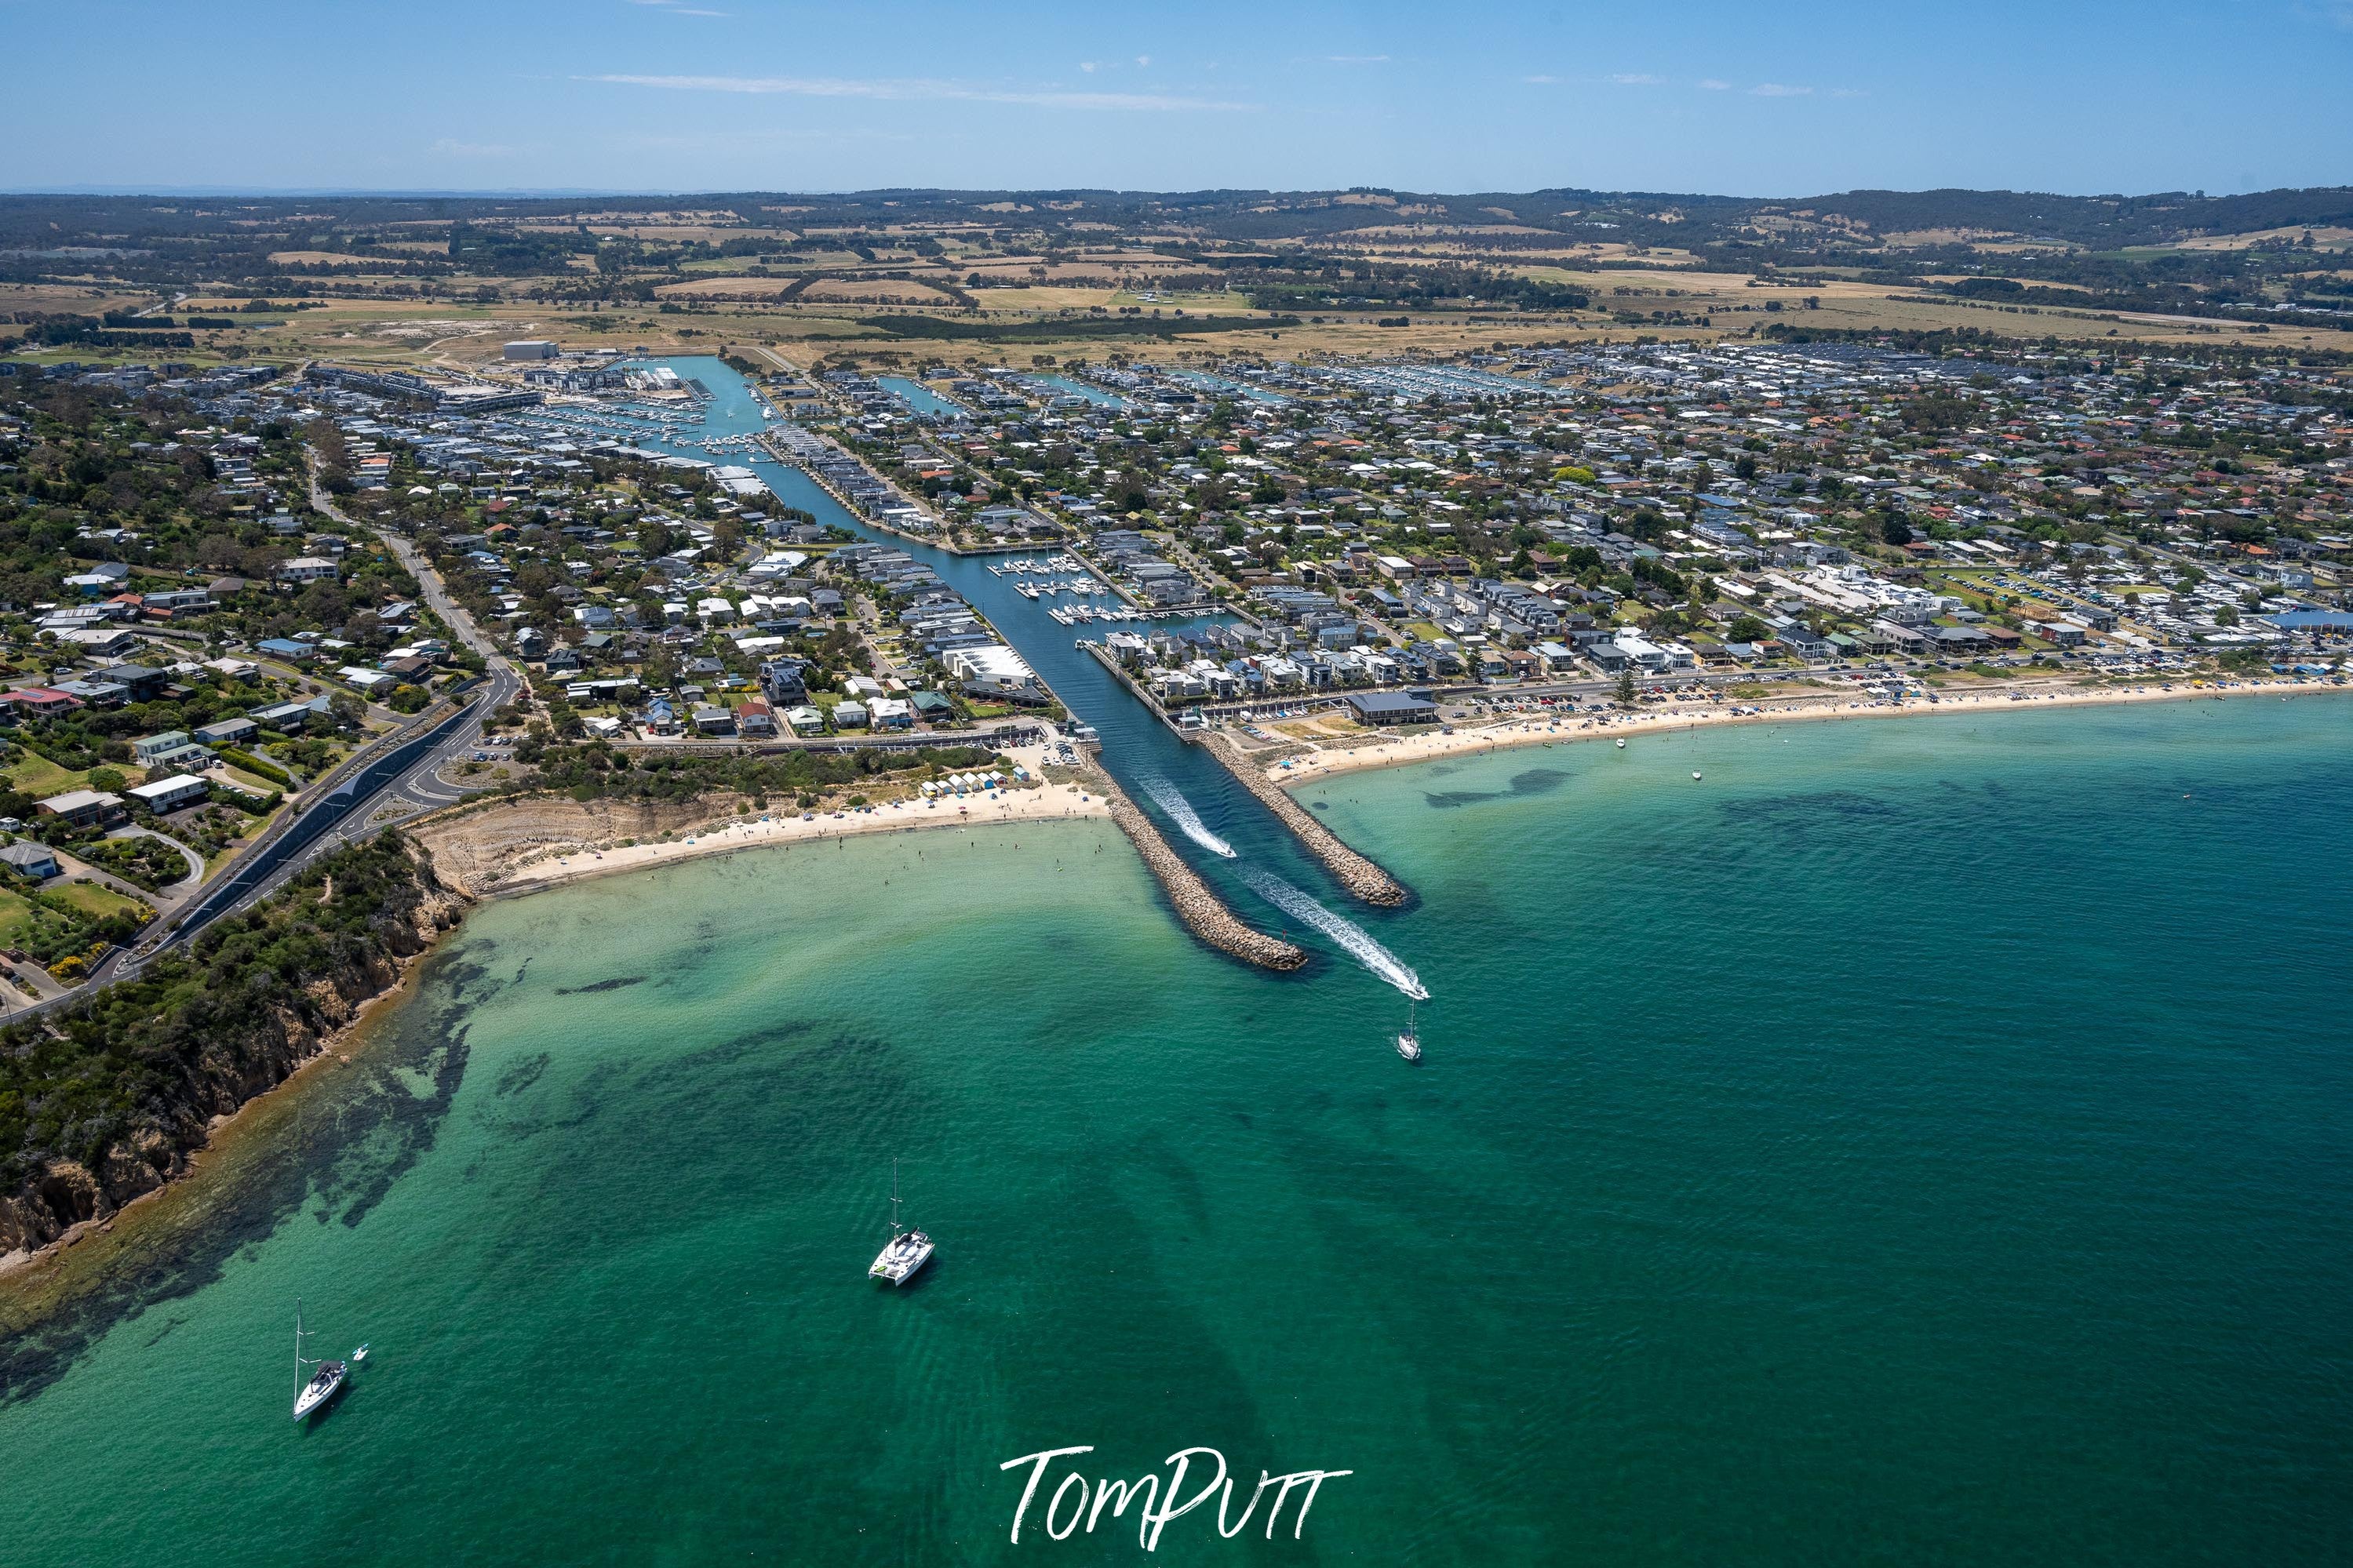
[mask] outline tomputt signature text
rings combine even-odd
[[[1355,1473],[1350,1470],[1307,1470],[1274,1475],[1262,1471],[1240,1516],[1228,1522],[1235,1489],[1223,1455],[1214,1448],[1197,1447],[1177,1451],[1164,1461],[1169,1475],[1148,1474],[1132,1482],[1113,1478],[1092,1481],[1074,1466],[1049,1492],[1038,1522],[1050,1540],[1064,1541],[1082,1529],[1092,1534],[1108,1513],[1115,1530],[1132,1503],[1138,1506],[1138,1543],[1145,1552],[1155,1552],[1164,1528],[1171,1521],[1218,1498],[1216,1526],[1221,1536],[1231,1540],[1249,1526],[1262,1497],[1272,1488],[1275,1495],[1265,1517],[1264,1537],[1271,1540],[1281,1514],[1296,1491],[1299,1500],[1293,1520],[1293,1538],[1299,1539],[1322,1483]],[[1029,1467],[1014,1514],[1010,1540],[1018,1545],[1029,1513],[1054,1461],[1093,1452],[1092,1445],[1041,1450],[1001,1463],[1000,1471]],[[1214,1470],[1189,1498],[1184,1492],[1197,1463]]]

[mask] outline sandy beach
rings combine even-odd
[[[2217,700],[2255,700],[2345,690],[2322,680],[2298,679],[2193,687],[2189,683],[2089,690],[2069,688],[2021,687],[1939,693],[1937,700],[1910,700],[1897,707],[1838,691],[1742,703],[1693,703],[1611,714],[1584,713],[1502,718],[1482,725],[1456,724],[1451,733],[1436,731],[1363,743],[1322,745],[1309,754],[1275,762],[1268,771],[1287,790],[1345,773],[1410,764],[1499,750],[1718,725],[2027,710],[2061,706]],[[1267,753],[1282,748],[1260,746]]]
[[[591,877],[624,872],[694,858],[866,834],[1111,816],[1111,806],[1098,789],[1079,784],[1042,783],[1033,785],[926,801],[915,799],[879,803],[864,809],[844,808],[807,816],[785,809],[683,832],[670,839],[596,849],[585,847],[551,855],[522,867],[482,890],[492,896],[508,896]],[[1017,751],[1007,753],[1037,773],[1041,759]]]

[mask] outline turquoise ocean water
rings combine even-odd
[[[1133,1523],[1010,1544],[1018,1455],[1086,1443],[1090,1474],[1142,1476],[1179,1447],[1213,1446],[1241,1473],[1334,1468],[1302,1536],[1219,1538],[1204,1512],[1169,1523],[1156,1556],[1176,1562],[1959,1563],[2342,1563],[2353,1554],[2353,1145],[2345,936],[2353,904],[2353,705],[2317,697],[1790,725],[1539,749],[1333,780],[1307,798],[1419,892],[1414,910],[1365,922],[1430,985],[1419,1068],[1393,1055],[1399,994],[1344,958],[1285,978],[1239,968],[1189,942],[1116,832],[1094,823],[917,834],[711,860],[581,885],[479,910],[352,1063],[307,1080],[207,1211],[98,1303],[0,1347],[0,1557],[11,1564],[1123,1561],[1141,1557]],[[288,1423],[295,1298],[326,1352],[375,1346],[350,1394],[308,1431]],[[908,1291],[870,1286],[895,1157],[939,1261]]]

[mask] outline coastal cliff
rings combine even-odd
[[[1202,743],[1330,869],[1338,882],[1353,896],[1368,904],[1385,907],[1399,907],[1408,901],[1409,891],[1373,861],[1347,846],[1298,803],[1269,773],[1240,751],[1228,735],[1213,731],[1202,738]]]
[[[193,952],[172,952],[96,996],[90,1006],[0,1032],[0,1260],[21,1258],[179,1176],[207,1139],[210,1124],[283,1081],[353,1021],[365,1003],[396,986],[406,966],[457,921],[467,900],[438,879],[429,858],[404,837],[389,834],[324,858],[250,912],[223,921],[195,941]]]

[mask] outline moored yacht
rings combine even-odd
[[[343,1387],[349,1375],[346,1363],[332,1360],[309,1361],[301,1355],[301,1342],[306,1331],[301,1327],[300,1301],[297,1310],[297,1365],[298,1389],[292,1407],[292,1418],[299,1423],[330,1401]],[[303,1368],[313,1365],[318,1369],[304,1381]]]
[[[1421,1059],[1422,1052],[1416,1024],[1418,1000],[1409,1004],[1409,1024],[1396,1037],[1397,1048],[1400,1056],[1409,1062],[1417,1062]]]
[[[870,1268],[870,1277],[898,1286],[903,1285],[928,1262],[935,1247],[932,1239],[920,1229],[903,1229],[899,1222],[898,1163],[893,1161],[892,1237]]]

